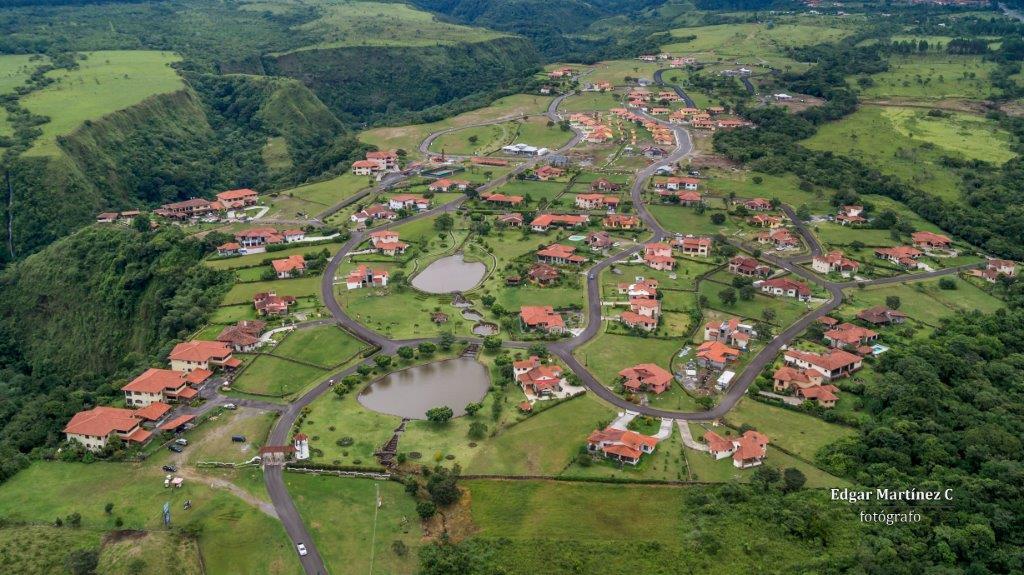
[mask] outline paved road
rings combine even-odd
[[[573,351],[597,335],[602,326],[599,278],[601,271],[638,253],[643,246],[635,246],[597,263],[587,271],[587,325],[579,335],[547,344],[550,351],[576,373],[589,390],[608,402],[621,408],[647,415],[680,421],[717,419],[726,414],[742,397],[751,383],[775,358],[782,349],[816,320],[840,306],[843,300],[842,288],[926,279],[957,272],[975,266],[963,266],[930,272],[868,281],[835,283],[819,277],[796,263],[807,259],[806,254],[792,259],[764,253],[762,259],[820,286],[831,296],[825,304],[807,313],[771,340],[749,363],[737,377],[717,406],[705,412],[678,412],[631,404],[598,381],[573,355]],[[345,314],[335,296],[335,277],[346,255],[368,237],[366,231],[356,231],[342,246],[328,264],[321,282],[321,296],[337,323],[367,342],[379,347],[382,353],[392,354],[399,347],[437,339],[390,340]],[[309,553],[300,559],[306,574],[326,574],[327,569],[286,488],[282,468],[269,466],[265,472],[265,481],[276,511],[293,543],[304,543]],[[652,233],[648,241],[663,239],[670,235],[647,209],[642,197],[648,181],[658,167],[675,163],[691,152],[692,144],[689,133],[682,127],[646,115],[650,119],[671,128],[676,135],[676,147],[670,155],[638,172],[630,190],[634,208]],[[268,444],[279,445],[289,443],[292,428],[301,410],[330,389],[334,382],[356,371],[356,365],[322,382],[285,408],[269,435]],[[812,254],[821,254],[820,245],[805,223],[800,221],[790,206],[782,205],[783,210],[806,242]],[[459,208],[467,198],[463,197],[380,228],[384,229]],[[480,186],[478,190],[485,191],[501,185],[517,174],[533,167],[545,158],[529,158],[504,176]],[[545,114],[552,120],[559,121],[558,107],[565,96],[554,98]],[[555,153],[565,153],[581,141],[583,134],[574,128],[572,139]],[[407,176],[399,174],[363,194],[382,190]],[[505,341],[505,347],[526,348],[534,342]],[[741,249],[749,251],[755,249],[737,240],[729,240]],[[690,105],[689,97],[678,86],[672,87]],[[427,137],[429,141],[450,130],[442,130]],[[660,70],[655,73],[655,81],[662,85]],[[479,343],[480,338],[462,338]]]
[[[654,72],[653,77],[654,82],[659,86],[669,86],[683,101],[687,107],[693,108],[697,107],[695,103],[683,89],[679,85],[673,84],[667,84],[664,82],[662,77],[664,72],[678,71],[678,69],[668,68],[670,69],[660,69]]]

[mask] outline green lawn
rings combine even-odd
[[[814,19],[803,19],[795,23],[775,24],[771,26],[761,23],[726,24],[672,29],[671,34],[673,38],[697,37],[689,41],[681,41],[662,46],[665,52],[700,55],[702,61],[723,60],[734,67],[737,62],[750,65],[767,62],[777,68],[798,67],[798,63],[785,55],[787,48],[838,40],[850,34],[850,30],[817,24]]]
[[[461,155],[485,155],[497,151],[511,140],[515,131],[515,127],[513,121],[504,123],[481,126],[471,126],[441,135],[431,143],[431,152]]]
[[[362,341],[343,330],[332,325],[294,330],[288,333],[284,340],[273,349],[272,354],[315,364],[328,369],[342,364],[367,346]]]
[[[221,303],[223,305],[229,305],[247,303],[251,304],[253,296],[257,293],[268,292],[275,292],[281,296],[289,295],[298,297],[307,296],[318,296],[320,292],[320,277],[315,275],[309,275],[300,278],[254,282],[234,285],[225,296]]]
[[[122,518],[125,529],[158,529],[162,527],[161,510],[164,502],[170,502],[173,527],[195,526],[199,528],[199,545],[207,574],[245,573],[278,574],[302,573],[296,554],[279,523],[223,489],[215,489],[197,481],[186,481],[182,488],[170,490],[163,487],[164,474],[155,462],[138,464],[100,463],[90,465],[73,463],[37,462],[0,486],[0,517],[33,522],[49,522],[74,512],[81,513],[83,530],[113,530],[116,518]],[[192,501],[192,510],[182,512],[182,503],[187,499]],[[114,511],[107,515],[103,509],[106,502],[114,503]]]
[[[519,195],[524,197],[531,206],[536,206],[542,199],[550,202],[565,191],[566,187],[566,183],[546,181],[548,182],[524,180],[522,181],[514,180],[501,187],[498,191],[503,194],[510,195]]]
[[[942,318],[952,315],[959,311],[979,310],[987,314],[1006,306],[1003,302],[964,280],[956,278],[956,290],[943,290],[938,287],[938,280],[933,280],[885,286],[870,286],[863,289],[854,288],[845,290],[846,302],[843,309],[850,311],[852,315],[864,308],[885,304],[886,298],[890,296],[899,297],[901,302],[900,310],[906,313],[912,319],[937,326]]]
[[[102,51],[85,53],[86,59],[80,61],[78,69],[69,71],[60,70],[47,73],[56,82],[21,99],[21,104],[33,113],[50,117],[51,121],[41,126],[43,134],[26,154],[33,155],[51,155],[57,151],[56,137],[70,133],[86,120],[97,120],[111,113],[130,107],[153,95],[177,91],[185,86],[170,64],[179,61],[179,57],[169,52],[149,51]]]
[[[606,81],[616,86],[625,85],[624,77],[643,77],[652,79],[654,71],[664,66],[663,64],[639,61],[634,59],[627,60],[613,60],[600,62],[594,65],[594,71],[586,76],[584,82],[595,83],[602,81]]]
[[[574,355],[589,371],[603,383],[611,387],[621,370],[639,363],[653,363],[669,370],[673,355],[681,349],[686,343],[681,337],[677,339],[659,339],[634,336],[613,334],[603,332],[575,351]]]
[[[286,484],[305,523],[310,530],[329,570],[335,573],[412,573],[417,567],[417,549],[422,543],[423,533],[413,497],[405,493],[403,486],[398,482],[327,476],[286,474]],[[406,550],[402,555],[395,551],[396,542],[403,544]]]
[[[596,428],[600,422],[610,422],[615,416],[610,406],[587,394],[544,410],[500,432],[496,437],[488,438],[474,451],[468,464],[463,465],[464,472],[478,474],[535,475],[555,475],[563,471],[584,443],[587,435]],[[522,397],[516,389],[509,394]],[[403,441],[402,450],[406,447]]]
[[[563,130],[556,124],[549,126],[550,120],[545,116],[538,116],[518,123],[514,142],[527,144],[537,147],[544,147],[554,150],[559,148],[568,142],[573,136],[572,132]]]
[[[711,235],[721,233],[728,235],[737,228],[736,223],[729,219],[721,226],[711,223],[710,216],[715,213],[722,213],[717,210],[708,209],[704,214],[697,214],[695,208],[676,205],[665,205],[650,203],[648,208],[654,217],[667,229],[671,231],[685,234],[704,235]]]
[[[314,215],[352,196],[371,185],[371,180],[366,176],[357,176],[351,173],[346,173],[327,180],[311,183],[274,193],[274,196],[265,196],[264,200],[271,208],[266,217],[270,218],[293,219],[299,218],[301,214]]]
[[[277,397],[283,397],[301,390],[306,386],[326,377],[327,369],[321,369],[271,356],[259,355],[237,378],[232,384],[232,389],[240,392]]]
[[[733,481],[746,482],[751,481],[754,469],[741,470],[735,467],[731,456],[717,461],[709,453],[690,450],[684,450],[690,475],[692,481],[711,482],[729,482]],[[807,479],[806,487],[811,488],[852,487],[852,483],[832,475],[781,451],[769,444],[765,464],[781,469],[793,467],[802,471]],[[696,440],[703,436],[694,434]],[[724,433],[721,429],[718,433]]]
[[[736,426],[747,424],[767,435],[773,444],[780,446],[808,460],[812,460],[817,452],[823,447],[840,439],[856,434],[854,429],[826,422],[816,417],[761,403],[744,397],[725,417],[730,424]]]
[[[335,252],[341,244],[337,243],[314,245],[300,245],[283,250],[232,257],[224,258],[216,258],[204,260],[205,265],[214,269],[231,269],[259,265],[266,260],[286,258],[291,255],[318,252],[324,249]]]
[[[757,320],[761,320],[763,309],[772,309],[776,316],[771,322],[780,326],[788,326],[811,309],[808,303],[800,302],[793,298],[764,296],[757,292],[753,300],[746,300],[738,299],[735,303],[730,305],[721,301],[718,293],[730,286],[718,282],[701,282],[699,292],[708,299],[709,307],[732,315]]]
[[[618,464],[600,458],[587,467],[575,462],[562,474],[566,477],[581,478],[608,478],[628,480],[686,480],[686,461],[683,453],[684,448],[678,432],[673,425],[673,435],[667,440],[658,443],[653,454],[642,456],[641,460],[636,466],[624,465],[620,468]]]
[[[0,55],[0,95],[13,92],[15,88],[22,86],[36,68],[44,63],[48,62],[47,58],[34,55]],[[7,121],[7,111],[0,108],[0,136],[8,136],[13,134],[13,130]]]
[[[901,97],[923,100],[933,100],[947,98],[986,99],[994,92],[988,77],[996,67],[996,63],[984,61],[981,56],[964,56],[930,53],[890,57],[890,70],[870,76],[874,85],[862,89],[862,95],[867,98]]]
[[[568,113],[578,112],[601,111],[606,111],[621,105],[621,99],[622,95],[614,92],[585,92],[568,97],[563,102],[560,111]],[[583,81],[590,81],[589,77]]]
[[[314,460],[344,465],[353,465],[376,466],[376,461],[372,453],[389,440],[394,429],[400,422],[400,418],[371,411],[362,407],[357,400],[358,390],[348,393],[344,398],[339,398],[333,393],[326,393],[309,405],[310,412],[302,424],[301,430],[310,436],[310,447],[323,451],[321,456],[314,453]],[[346,445],[338,445],[339,441],[347,438]]]
[[[236,410],[225,410],[211,417],[194,431],[190,433],[188,439],[190,444],[184,454],[186,461],[193,465],[198,462],[217,462],[236,463],[246,461],[257,455],[259,448],[265,445],[270,430],[276,418],[277,414],[241,407]],[[246,436],[246,442],[234,442],[231,438],[235,435]]]
[[[832,213],[834,209],[829,202],[830,190],[824,189],[808,192],[799,189],[799,178],[791,173],[779,176],[755,172],[743,171],[736,172],[716,170],[707,175],[713,176],[706,181],[707,192],[716,196],[727,197],[730,192],[741,198],[763,197],[768,199],[775,198],[796,208],[805,203],[816,214]],[[754,183],[754,177],[761,178],[761,183]]]

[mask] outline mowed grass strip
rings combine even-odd
[[[52,71],[47,74],[56,82],[21,99],[22,105],[33,113],[50,117],[51,121],[40,126],[43,133],[26,155],[48,155],[57,153],[56,136],[67,135],[87,120],[97,120],[109,114],[139,103],[150,96],[177,91],[184,87],[183,80],[170,65],[181,59],[169,51],[110,51],[86,52],[77,69]]]
[[[225,296],[221,304],[228,305],[247,303],[251,304],[253,296],[258,293],[275,292],[280,296],[290,295],[298,297],[319,295],[320,287],[320,276],[307,276],[298,278],[235,284]]]
[[[232,384],[232,388],[240,392],[277,397],[282,397],[300,390],[306,386],[322,378],[327,374],[327,370],[267,355],[259,355],[242,373]]]
[[[314,364],[327,368],[339,365],[352,357],[367,346],[362,341],[343,330],[333,325],[293,330],[288,333],[284,340],[273,349],[272,354]]]
[[[808,460],[812,460],[817,452],[824,446],[857,433],[854,429],[826,422],[814,416],[803,414],[744,398],[725,416],[727,422],[738,427],[744,424],[750,425],[768,436],[772,443],[782,447]]]

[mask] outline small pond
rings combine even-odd
[[[434,261],[412,278],[411,283],[417,289],[428,293],[441,294],[465,291],[475,287],[486,275],[486,266],[480,262],[465,262],[463,254],[459,253]]]
[[[487,368],[475,360],[468,358],[458,358],[416,366],[390,374],[372,383],[359,394],[358,401],[364,406],[375,411],[412,419],[426,419],[426,411],[434,407],[447,406],[453,410],[455,416],[465,415],[465,406],[469,403],[482,401],[491,383]]]
[[[470,321],[479,321],[483,319],[483,315],[474,309],[463,309],[461,313],[462,317]]]
[[[472,334],[480,336],[486,336],[495,335],[499,332],[499,328],[497,324],[486,322],[481,322],[474,325],[472,329]]]

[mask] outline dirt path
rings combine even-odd
[[[216,489],[225,489],[240,499],[255,507],[265,514],[275,519],[279,518],[273,505],[269,502],[261,500],[242,488],[227,480],[213,477],[204,474],[190,467],[181,467],[176,475],[184,478],[187,480],[199,482]]]

